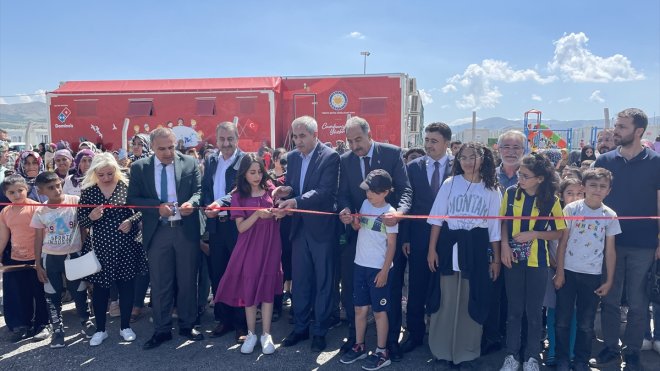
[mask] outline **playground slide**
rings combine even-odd
[[[566,148],[567,144],[565,140],[551,130],[544,124],[540,124],[538,128],[544,129],[542,132],[545,137],[556,143],[559,148]],[[537,135],[538,131],[533,131],[529,133],[528,139],[531,140]]]

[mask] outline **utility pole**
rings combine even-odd
[[[366,67],[367,57],[370,56],[371,53],[368,51],[363,51],[359,53],[364,56],[363,74],[366,74]]]

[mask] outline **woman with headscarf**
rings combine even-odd
[[[143,134],[136,134],[131,140],[132,153],[128,157],[131,163],[143,158],[150,156],[150,138]]]
[[[74,167],[75,173],[67,176],[64,181],[63,190],[64,194],[80,196],[81,190],[81,183],[87,171],[90,167],[92,160],[95,155],[94,151],[90,149],[83,149],[78,152],[74,160]]]
[[[590,145],[585,145],[581,150],[580,161],[580,165],[583,161],[590,160],[595,161],[596,159],[595,152],[594,148]]]
[[[64,180],[68,175],[72,174],[71,168],[74,159],[71,153],[68,149],[60,149],[55,152],[54,157],[54,171],[60,178]]]
[[[44,163],[46,167],[46,170],[51,171],[53,170],[54,154],[56,150],[56,145],[55,143],[51,143],[46,146],[46,151],[44,156],[42,156]]]
[[[28,198],[41,203],[46,201],[48,197],[39,194],[35,182],[36,177],[41,173],[45,171],[45,168],[43,160],[37,152],[25,150],[26,151],[21,151],[15,163],[15,172],[23,177],[26,181],[29,187],[28,192]]]

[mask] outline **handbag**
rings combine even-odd
[[[89,235],[91,247],[91,251],[75,259],[67,259],[64,261],[66,278],[70,281],[74,281],[91,275],[99,272],[102,268],[93,248],[93,232],[90,227],[90,233]]]

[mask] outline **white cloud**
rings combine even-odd
[[[543,100],[542,97],[536,94],[532,94],[531,97],[531,99],[535,101],[539,101],[539,102]]]
[[[616,54],[609,57],[603,57],[595,55],[587,48],[588,37],[582,32],[578,33],[571,33],[554,42],[555,48],[554,55],[552,61],[548,63],[549,70],[555,72],[559,72],[565,80],[577,82],[612,82],[640,80],[646,79],[644,75],[633,68],[629,59],[621,54]]]
[[[499,98],[503,96],[498,87],[493,84],[494,82],[513,83],[527,81],[533,81],[540,84],[546,84],[556,80],[555,76],[544,77],[534,70],[530,69],[516,70],[510,67],[508,62],[490,59],[485,59],[479,64],[472,64],[468,66],[462,74],[457,74],[447,80],[447,85],[443,88],[443,92],[449,92],[458,87],[465,92],[460,99],[456,101],[457,107],[461,109],[469,109],[492,108],[499,104]]]
[[[589,101],[594,102],[600,103],[604,103],[605,101],[605,99],[601,97],[601,91],[599,90],[594,90],[589,98]]]
[[[424,89],[419,89],[419,94],[422,101],[423,105],[427,105],[433,103],[433,99],[431,94]]]
[[[357,31],[354,31],[350,33],[345,37],[356,39],[362,40],[366,38],[366,36],[361,33]]]
[[[572,100],[572,98],[570,97],[567,97],[559,99],[556,101],[561,104],[566,103]]]
[[[456,86],[452,84],[448,84],[444,86],[441,90],[443,93],[456,92],[457,90]]]
[[[17,94],[8,100],[7,99],[3,99],[4,104],[19,103],[42,102],[46,103],[46,90],[42,89],[38,89],[31,94],[21,93]]]

